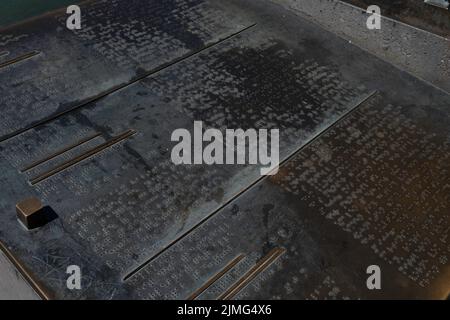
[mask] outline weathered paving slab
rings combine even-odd
[[[435,284],[446,275],[448,248],[445,236],[448,232],[448,129],[448,96],[352,46],[345,41],[277,7],[243,1],[233,1],[227,6],[215,5],[214,15],[241,17],[246,23],[237,31],[219,28],[209,30],[211,39],[222,39],[180,59],[150,75],[83,106],[0,142],[0,184],[2,192],[0,199],[0,240],[4,250],[23,270],[44,298],[277,298],[322,298],[330,292],[335,297],[375,297],[365,289],[365,266],[379,263],[393,281],[387,285],[386,297],[441,297],[446,289]],[[258,166],[233,165],[221,166],[176,166],[171,161],[171,133],[178,128],[192,129],[193,121],[202,121],[209,128],[280,128],[280,159],[288,161],[277,176],[261,180]],[[110,38],[96,36],[104,28],[114,31],[115,10],[122,10],[121,0],[109,14],[70,39],[85,44],[83,54],[97,56],[108,65],[138,72],[166,63],[164,51],[154,62],[142,47],[142,56],[135,60],[132,39],[123,38],[123,45],[115,46]],[[16,221],[15,204],[33,195],[55,211],[59,217],[38,230],[27,231]],[[200,26],[185,17],[191,6],[173,2],[170,13],[180,12],[178,35],[187,30],[202,35],[203,22]],[[442,239],[423,233],[419,217],[427,207],[432,208],[441,229],[433,229]],[[71,291],[66,288],[67,265],[80,265],[83,272],[83,290]],[[402,242],[401,254],[392,254],[392,249],[407,233],[424,242],[424,249],[408,250],[409,242]],[[421,153],[429,160],[432,175],[424,176],[412,158]],[[419,204],[412,201],[422,188],[436,197],[419,194],[424,200]],[[390,217],[377,228],[371,225],[373,219],[381,220],[383,211]],[[426,260],[421,254],[430,247],[437,253]],[[94,2],[91,15],[102,8],[104,2]],[[403,171],[399,159],[410,159],[409,167]],[[197,11],[201,18],[210,19],[208,9]],[[159,30],[145,30],[140,35],[145,37]],[[203,8],[203,1],[191,1],[191,5]],[[441,145],[439,154],[432,153],[436,145]],[[141,23],[130,21],[130,30]],[[325,135],[312,139],[332,126]],[[377,245],[390,253],[379,253]],[[6,119],[10,111],[8,104],[5,108]],[[389,213],[389,200],[395,210]],[[223,276],[211,282],[222,270]],[[389,243],[389,236],[400,239]],[[384,180],[379,168],[386,170]],[[198,291],[206,282],[208,289]]]

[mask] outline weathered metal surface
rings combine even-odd
[[[166,252],[150,265],[127,281],[133,287],[137,287],[138,298],[184,298],[223,268],[226,263],[238,255],[245,255],[238,264],[208,287],[198,298],[211,299],[221,298],[275,248],[282,248],[286,251],[237,294],[235,298],[280,299],[340,299],[344,298],[385,299],[445,299],[450,292],[449,233],[450,146],[448,97],[441,97],[444,104],[433,106],[420,103],[393,104],[390,94],[377,94],[306,147],[282,166],[278,174],[261,182],[225,208],[200,228]],[[371,265],[379,265],[382,271],[382,290],[368,290],[366,268]],[[433,126],[440,117],[439,125]]]
[[[0,37],[0,50],[9,53],[0,59],[2,80],[0,88],[0,101],[4,114],[0,123],[0,141],[13,136],[55,116],[93,101],[138,79],[143,76],[157,71],[163,66],[203,48],[247,27],[249,23],[245,16],[230,13],[220,9],[222,5],[217,1],[205,2],[196,0],[158,1],[143,2],[139,0],[125,1],[91,1],[80,6],[83,12],[83,26],[81,30],[69,31],[65,26],[67,17],[63,12],[44,19],[38,19],[11,29],[2,30]]]
[[[122,13],[125,1],[114,1],[107,16],[98,14],[106,3],[100,1],[91,9],[87,29],[69,37],[72,57],[95,57],[100,65],[111,66],[121,77],[132,74],[127,85],[116,91],[116,78],[93,67],[105,81],[89,86],[90,96],[108,92],[94,102],[84,103],[72,111],[73,103],[57,117],[50,108],[32,114],[36,119],[52,118],[19,134],[8,135],[19,127],[15,121],[32,113],[13,113],[9,100],[3,100],[1,105],[5,121],[0,123],[5,139],[0,144],[0,218],[0,240],[45,298],[255,298],[320,298],[331,285],[332,296],[375,297],[365,289],[365,265],[380,263],[392,279],[383,297],[440,297],[446,286],[438,287],[433,281],[446,275],[448,247],[445,251],[448,182],[449,97],[310,23],[265,2],[230,1],[226,6],[213,2],[173,0],[154,11],[157,2],[140,2],[140,10],[156,21],[166,14],[171,19],[179,13],[179,26],[163,32],[189,35],[187,42],[195,45],[176,55],[170,44],[174,36],[159,46],[150,39],[128,40],[113,22],[116,16],[130,34],[144,17],[128,20]],[[178,128],[192,129],[194,121],[202,121],[209,128],[280,128],[280,157],[288,161],[276,177],[261,180],[258,166],[233,165],[217,166],[176,166],[170,161],[171,133]],[[439,249],[422,268],[416,283],[390,265],[402,259],[416,263],[414,253],[394,256],[385,261],[371,248],[374,244],[355,240],[361,231],[338,223],[354,218],[357,227],[378,218],[378,207],[393,215],[379,228],[368,230],[389,250],[391,243],[385,239],[392,219],[411,217],[411,227],[419,227],[415,220],[427,203],[439,221],[441,238],[426,238],[426,243]],[[16,220],[14,206],[20,200],[33,195],[52,207],[59,217],[38,230],[26,231]],[[411,171],[387,171],[380,197],[374,195],[380,188],[371,171],[380,169],[363,165],[377,159],[379,167],[413,156],[420,150],[428,154],[434,180],[424,176],[420,164],[411,160]],[[83,290],[69,290],[66,286],[66,267],[76,264],[83,270]],[[434,194],[439,198],[424,198],[421,204],[404,205],[414,186]],[[0,70],[1,87],[6,87],[23,74],[14,71],[18,64]],[[392,237],[403,237],[406,231],[420,239],[424,231],[398,228],[392,230]],[[228,19],[211,22],[205,32],[195,21],[212,21],[213,17],[232,17],[244,23]],[[387,145],[383,137],[399,150],[379,155],[374,151]],[[387,124],[378,140],[369,129],[383,121]],[[350,113],[324,136],[305,147],[316,136]],[[40,89],[51,99],[63,99],[60,94],[52,95],[51,84]],[[28,36],[6,50],[33,45]],[[153,28],[141,30],[140,37],[150,37],[161,31]],[[35,70],[47,70],[46,62],[33,61]],[[302,177],[304,164],[314,171],[313,177]],[[209,40],[193,41],[191,35],[206,33]],[[48,38],[54,37],[54,26],[40,31]],[[402,182],[409,177],[414,178],[404,189],[399,187],[398,176]],[[84,61],[76,58],[71,68],[78,71]],[[85,74],[74,72],[71,76],[81,84]],[[337,195],[351,197],[338,204],[332,202]],[[391,213],[384,207],[390,200],[397,211]],[[325,180],[334,174],[343,174],[343,180]],[[319,152],[323,159],[314,154],[322,143],[329,147]],[[336,217],[336,212],[342,215],[335,226],[328,216]],[[81,100],[79,87],[70,99]],[[25,25],[20,32],[30,33],[33,26]],[[431,154],[438,142],[441,153]],[[393,142],[401,138],[405,141],[399,147]],[[139,50],[143,55],[136,62],[135,55]],[[50,24],[47,18],[36,25]],[[304,146],[294,158],[288,158]],[[151,58],[146,52],[157,52]]]

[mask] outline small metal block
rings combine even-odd
[[[34,197],[28,198],[16,204],[16,210],[18,218],[28,230],[34,229],[43,226],[47,221],[44,208],[40,200]]]

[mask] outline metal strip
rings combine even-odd
[[[2,63],[0,63],[0,69],[16,63],[29,59],[35,56],[40,54],[40,52],[38,51],[35,51],[28,53],[15,58],[10,60],[8,60]]]
[[[222,294],[218,298],[218,300],[229,300],[236,296],[239,292],[243,289],[254,279],[261,273],[265,270],[283,254],[284,254],[286,250],[282,248],[276,248],[271,251],[243,276],[228,289]]]
[[[35,291],[43,300],[52,300],[51,296],[47,290],[41,283],[37,281],[34,277],[22,263],[18,260],[15,257],[6,246],[0,240],[0,249],[11,262],[15,266],[19,272]]]
[[[223,277],[226,273],[236,266],[245,256],[244,254],[240,254],[231,261],[219,272],[210,279],[203,285],[198,289],[191,294],[187,299],[188,300],[194,300],[204,292],[212,285],[218,280]]]
[[[32,169],[38,166],[63,154],[64,153],[84,144],[92,140],[101,135],[100,133],[97,133],[93,135],[83,139],[64,148],[50,155],[43,159],[39,160],[24,168],[20,170],[23,173]]]
[[[30,180],[30,184],[34,185],[62,171],[77,164],[82,161],[102,151],[107,148],[112,146],[128,138],[137,132],[133,130],[129,130],[125,132],[102,144],[70,160],[65,162],[58,166]]]

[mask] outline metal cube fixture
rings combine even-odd
[[[20,222],[29,230],[37,228],[43,226],[48,220],[45,213],[44,207],[39,199],[35,198],[36,197],[32,197],[24,200],[16,204],[16,208],[17,216]]]

